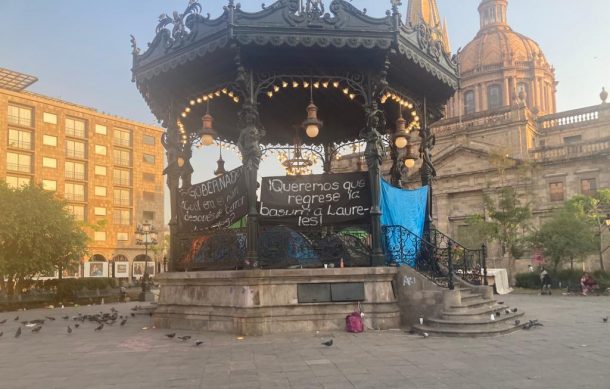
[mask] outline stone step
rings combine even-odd
[[[429,327],[451,329],[478,329],[482,330],[493,329],[506,326],[507,324],[514,325],[515,320],[520,319],[525,313],[520,312],[502,315],[494,320],[491,320],[490,316],[485,318],[467,319],[439,319],[433,318],[425,320],[424,324]]]
[[[481,295],[469,292],[465,293],[461,293],[461,302],[474,300],[478,298],[481,298]]]
[[[491,299],[484,299],[479,296],[479,298],[470,300],[464,301],[459,305],[455,305],[451,306],[452,309],[459,310],[465,310],[473,308],[486,307],[490,308],[496,304],[495,300]]]
[[[478,318],[484,318],[489,317],[491,313],[501,312],[501,316],[505,315],[505,309],[510,309],[508,305],[499,305],[495,305],[490,307],[485,307],[465,309],[454,309],[444,310],[440,312],[441,318],[446,319],[451,319],[453,318],[458,319],[462,318],[465,319],[469,318],[473,319]]]
[[[412,327],[412,331],[422,334],[426,333],[431,336],[460,337],[486,337],[497,336],[511,333],[522,329],[521,325],[517,326],[511,322],[504,322],[502,325],[491,328],[477,328],[463,327],[457,328],[435,327],[424,325],[416,325]]]

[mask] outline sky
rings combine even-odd
[[[153,40],[158,17],[161,13],[182,12],[189,0],[0,0],[0,11],[3,21],[0,26],[0,66],[36,76],[40,80],[27,90],[84,105],[94,107],[101,111],[150,124],[158,124],[131,80],[131,61],[130,34],[134,34],[141,49]],[[537,41],[551,64],[556,68],[558,110],[562,111],[597,104],[602,86],[610,86],[610,0],[508,0],[508,22],[514,30]],[[441,17],[447,20],[450,42],[454,52],[468,43],[479,30],[478,0],[437,0]],[[194,182],[212,178],[212,167],[218,157],[216,149],[207,148],[195,153],[194,160],[195,171]],[[370,16],[383,16],[390,7],[390,0],[353,0],[352,4],[360,9],[365,8]],[[227,4],[227,0],[200,0],[204,14],[209,13],[214,17],[222,13],[222,6]],[[262,176],[282,174],[276,161],[270,158],[261,167]],[[260,9],[263,0],[241,0],[242,8],[251,11]],[[228,170],[237,167],[239,163],[235,155],[225,153]],[[407,0],[403,0],[402,13],[406,12]]]

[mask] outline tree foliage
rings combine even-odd
[[[581,195],[575,196],[566,202],[566,207],[573,213],[584,219],[595,231],[597,236],[597,242],[600,266],[601,269],[604,270],[603,257],[603,253],[608,249],[603,247],[603,241],[602,236],[605,229],[605,220],[610,212],[610,189],[601,189],[593,196],[585,196]]]
[[[563,264],[569,260],[573,269],[573,260],[580,259],[596,250],[597,246],[597,236],[589,220],[576,208],[567,202],[563,208],[555,212],[552,217],[543,224],[538,231],[532,235],[533,244],[543,250],[546,260],[550,261],[555,272]]]
[[[54,197],[52,193],[43,190],[36,186],[27,186],[16,189],[10,188],[5,183],[0,183],[0,260],[0,285],[8,294],[13,294],[15,287],[37,275],[52,273],[56,270],[61,270],[79,263],[86,251],[87,237],[73,218],[65,209],[65,203]]]
[[[487,193],[484,197],[485,215],[475,215],[469,218],[469,224],[486,240],[496,241],[500,243],[503,254],[509,253],[509,275],[512,274],[512,268],[514,265],[514,259],[522,256],[526,242],[525,235],[529,228],[529,221],[532,216],[529,204],[523,204],[515,190],[511,187],[506,187],[501,189],[496,199]]]

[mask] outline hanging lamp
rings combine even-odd
[[[307,119],[302,123],[302,127],[304,128],[306,133],[309,138],[314,138],[318,136],[320,129],[323,125],[323,122],[319,121],[317,115],[318,111],[318,107],[314,104],[313,97],[313,83],[309,83],[310,87],[310,103],[307,107]]]
[[[216,132],[213,128],[214,119],[210,113],[209,106],[209,100],[207,104],[206,113],[202,119],[202,127],[199,133],[201,142],[204,146],[208,146],[213,144],[216,137]]]
[[[225,168],[225,162],[222,157],[222,141],[219,141],[219,158],[217,161],[217,169],[213,173],[217,176],[221,176],[227,173],[226,169]]]

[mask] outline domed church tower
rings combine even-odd
[[[531,39],[512,30],[507,21],[507,0],[482,0],[478,8],[480,15],[480,29],[476,36],[458,55],[461,82],[460,89],[447,105],[447,117],[465,116],[480,112],[494,111],[517,104],[525,104],[534,113],[540,116],[557,112],[555,98],[556,86],[554,69],[547,61],[538,44]]]

